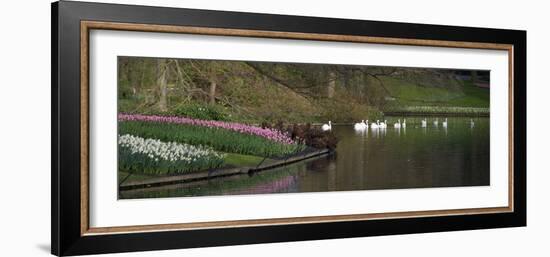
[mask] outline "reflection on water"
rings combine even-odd
[[[414,188],[489,185],[489,118],[476,118],[473,126],[468,118],[448,118],[448,127],[443,127],[441,117],[437,127],[429,120],[426,127],[421,127],[421,119],[407,118],[407,128],[394,129],[392,118],[388,118],[389,122],[387,129],[367,129],[363,131],[355,131],[351,125],[341,126],[333,126],[333,130],[340,140],[336,152],[332,155],[250,175],[242,175],[177,185],[120,192],[122,198],[174,197],[181,196],[226,195],[274,193],[303,192],[313,192],[382,189]]]

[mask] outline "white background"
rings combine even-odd
[[[550,22],[544,1],[478,1],[474,0],[448,1],[354,1],[350,0],[330,1],[301,1],[289,0],[267,1],[214,0],[176,1],[133,1],[196,8],[348,18],[489,27],[528,29],[528,154],[528,227],[501,229],[331,240],[207,248],[154,252],[119,254],[118,256],[292,256],[300,255],[311,256],[443,256],[521,256],[549,256],[548,237],[550,222],[548,154],[549,138],[545,132],[550,124],[545,116],[550,89],[548,85],[548,59],[550,55],[550,35],[546,24]],[[1,206],[0,217],[0,256],[47,256],[49,251],[50,221],[50,47],[50,1],[46,0],[30,1],[11,1],[3,6],[0,12],[2,35],[0,42],[0,69],[2,76],[0,98],[0,170],[3,175],[0,187]]]
[[[90,138],[90,227],[99,227],[235,220],[373,213],[474,208],[508,206],[508,163],[501,160],[508,160],[508,55],[506,50],[489,50],[331,42],[286,40],[157,33],[129,32],[98,30],[90,34],[90,123],[92,128]],[[280,61],[304,63],[325,63],[411,67],[426,67],[491,70],[491,141],[490,186],[433,188],[401,190],[381,190],[288,194],[271,194],[240,196],[215,196],[195,198],[187,197],[161,199],[117,200],[117,139],[117,56],[138,56],[235,60]]]

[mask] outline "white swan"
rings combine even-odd
[[[385,121],[381,123],[380,122],[379,127],[383,129],[387,128],[387,120],[383,120]]]
[[[425,128],[426,126],[427,128],[427,122],[426,118],[422,120],[421,123],[421,127]]]
[[[354,129],[358,130],[359,129],[362,127],[361,121],[360,123],[355,123],[354,125]]]
[[[404,119],[403,123],[401,125],[402,128],[406,128],[406,119]]]
[[[446,120],[442,122],[443,127],[446,128],[447,128],[448,122],[447,123],[447,118],[444,119]]]
[[[472,118],[470,121],[470,128],[472,128],[476,125],[475,124],[473,120]]]
[[[321,128],[323,131],[330,131],[331,129],[331,121],[328,121],[328,124],[323,124]]]
[[[434,126],[438,127],[437,126],[439,125],[438,118],[436,118],[435,121],[433,121]]]
[[[359,123],[355,123],[354,125],[354,129],[357,130],[364,130],[366,127],[364,120],[363,120]]]
[[[371,128],[374,129],[378,129],[379,127],[379,121],[378,119],[376,123],[373,122],[371,125]]]
[[[394,123],[394,128],[398,128],[397,129],[401,128],[401,123],[399,118],[398,123]]]

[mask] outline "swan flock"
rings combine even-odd
[[[379,119],[369,125],[369,120],[361,120],[361,122],[355,123],[353,125],[354,130],[361,131],[365,130],[369,128],[374,129],[386,129],[389,121],[385,120],[381,123]],[[399,120],[395,123],[393,125],[395,129],[401,129],[401,128],[405,129],[407,125],[404,118],[402,123],[400,118]],[[332,126],[331,121],[328,121],[328,124],[323,124],[320,128],[324,131],[328,131],[332,130]],[[426,128],[428,123],[427,118],[425,118],[420,121],[420,127]],[[434,127],[439,127],[440,122],[438,118],[436,118],[432,121]],[[445,120],[441,122],[443,128],[448,128],[448,120],[446,117]],[[473,119],[470,119],[470,128],[474,128],[475,124]]]

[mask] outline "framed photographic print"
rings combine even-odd
[[[72,255],[399,234],[526,226],[526,31],[231,12],[63,1],[52,4],[52,254]]]

